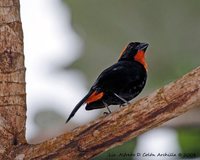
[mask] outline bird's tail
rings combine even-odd
[[[66,123],[73,117],[78,110],[86,101],[93,93],[95,91],[91,90],[90,90],[88,94],[77,104],[71,113],[66,121]]]

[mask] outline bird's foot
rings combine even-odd
[[[130,105],[130,102],[127,101],[126,103],[122,104],[119,105],[119,108],[122,108],[128,105]]]
[[[108,106],[108,104],[103,101],[104,106],[107,108],[108,112],[104,112],[104,116],[106,114],[107,115],[111,113],[112,113]]]
[[[126,104],[123,104],[119,105],[119,108],[122,108],[126,106]]]
[[[103,115],[106,116],[110,114],[109,112],[103,112]]]

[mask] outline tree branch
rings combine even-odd
[[[24,66],[23,43],[23,36],[21,23],[19,9],[19,0],[1,0],[0,3],[0,159],[13,159],[10,156],[10,152],[12,151],[14,146],[19,145],[26,143],[25,136],[26,105],[25,84],[25,70]]]
[[[102,117],[86,125],[77,128],[70,132],[36,145],[27,144],[25,137],[26,103],[25,94],[25,74],[23,48],[23,36],[19,10],[19,0],[1,0],[0,3],[0,159],[14,159],[18,160],[25,159],[52,159],[54,158],[71,160],[78,159],[82,160],[89,159],[107,150],[112,147],[119,145],[155,127],[160,125],[169,120],[195,107],[200,105],[200,67],[194,70],[178,80],[169,84],[146,97],[106,117]]]
[[[180,79],[167,85],[144,98],[123,108],[119,111],[113,113],[106,117],[102,117],[86,125],[78,127],[72,131],[65,134],[49,140],[40,144],[34,145],[29,145],[29,144],[18,146],[14,152],[12,157],[22,156],[26,159],[51,159],[55,158],[64,159],[81,159],[79,160],[89,159],[113,147],[121,144],[153,128],[158,126],[171,119],[177,116],[182,114],[190,109],[200,105],[200,67],[199,67],[184,76]]]

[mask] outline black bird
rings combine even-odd
[[[101,73],[91,88],[88,93],[75,107],[67,119],[66,123],[72,118],[81,106],[86,103],[85,110],[90,110],[104,108],[106,107],[111,114],[111,112],[108,106],[111,105],[122,105],[126,104],[140,93],[144,87],[146,82],[147,76],[147,64],[145,60],[145,52],[149,44],[145,43],[135,42],[130,42],[124,49],[121,53],[118,62],[106,69]]]

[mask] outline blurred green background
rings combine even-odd
[[[148,42],[150,46],[146,55],[149,66],[148,81],[145,91],[148,92],[160,87],[188,72],[200,64],[200,1],[196,0],[122,0],[88,0],[82,1],[64,0],[71,10],[72,20],[72,24],[76,31],[82,38],[84,40],[85,46],[82,56],[70,66],[66,66],[66,68],[76,68],[85,74],[88,79],[90,86],[100,71],[111,64],[116,61],[122,48],[130,41],[135,41]],[[178,135],[181,148],[184,153],[195,153],[200,157],[200,131],[199,127],[194,127],[187,129],[188,126],[184,126],[184,128],[177,130]],[[123,152],[133,153],[133,150],[136,143],[125,143],[123,146],[117,147],[109,151],[94,159],[107,159],[109,154]],[[132,157],[128,157],[124,159],[132,159]]]
[[[200,0],[83,0],[85,1],[63,0],[64,4],[67,6],[71,13],[71,22],[74,29],[83,40],[84,46],[80,58],[69,65],[62,66],[62,70],[77,70],[83,73],[87,79],[88,83],[88,89],[101,71],[115,62],[118,58],[119,54],[126,44],[132,41],[148,42],[150,45],[147,52],[146,57],[148,64],[148,82],[142,96],[180,77],[194,68],[200,65]],[[200,118],[199,114],[195,115],[195,113],[199,113],[199,109],[190,112],[188,116],[183,115],[177,120],[175,119],[162,127],[169,127],[176,131],[178,144],[182,153],[195,153],[196,157],[200,156]],[[137,146],[137,142],[138,138],[135,139],[120,146],[110,150],[93,159],[95,160],[108,159],[110,154],[120,153],[127,153],[131,154]],[[125,160],[133,159],[133,157],[126,157]]]
[[[120,52],[127,43],[131,41],[138,41],[147,42],[151,45],[148,50],[147,59],[149,66],[149,73],[148,88],[156,88],[165,84],[179,77],[193,68],[199,65],[200,55],[199,51],[200,35],[200,1],[196,0],[122,0],[88,0],[82,1],[64,0],[71,10],[72,20],[72,24],[76,31],[82,38],[84,40],[85,46],[82,57],[70,66],[81,70],[87,76],[90,85],[95,79],[99,72],[114,62],[118,57]]]

